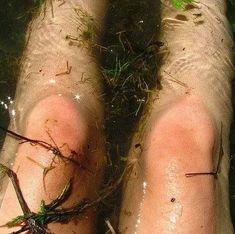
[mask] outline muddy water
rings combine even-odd
[[[121,166],[125,164],[125,158],[133,130],[141,114],[142,108],[147,101],[152,87],[156,85],[155,74],[157,68],[155,53],[163,44],[155,38],[158,29],[159,19],[158,10],[159,3],[157,0],[153,5],[152,1],[146,0],[120,0],[118,1],[110,0],[110,5],[107,16],[106,28],[102,44],[106,49],[102,51],[102,71],[104,75],[104,80],[106,107],[106,119],[108,160],[108,164],[106,180],[110,180],[110,174],[115,175],[119,174]],[[19,5],[16,1],[7,1],[5,0],[0,2],[0,106],[0,125],[8,126],[9,114],[14,116],[14,110],[10,107],[14,94],[15,87],[19,66],[19,58],[23,49],[24,41],[24,34],[28,22],[32,15],[33,10],[40,2],[39,0],[27,1],[23,4]],[[233,220],[235,220],[235,188],[235,161],[232,157],[231,174],[231,207]],[[103,216],[107,217],[110,213],[113,207],[109,205],[104,205],[103,209],[105,210]],[[0,131],[0,147],[3,140],[4,134]],[[230,4],[230,15],[232,21],[234,18],[232,8]],[[232,152],[235,152],[235,142],[232,146]],[[232,133],[235,135],[235,128]]]

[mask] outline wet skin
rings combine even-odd
[[[218,39],[212,40],[216,35],[210,34],[195,47],[193,38],[205,33],[211,19],[205,6],[199,4],[205,16],[206,28],[192,28],[193,21],[187,22],[175,19],[177,11],[167,7],[163,9],[163,38],[167,39],[169,52],[159,73],[162,78],[162,90],[152,97],[151,105],[146,108],[146,114],[143,118],[145,126],[142,132],[138,131],[133,139],[133,146],[140,142],[141,147],[135,149],[131,146],[129,163],[133,165],[133,170],[124,185],[119,229],[121,233],[179,233],[183,234],[194,233],[232,233],[232,229],[229,214],[227,179],[228,165],[228,135],[231,116],[230,90],[229,81],[232,71],[229,61],[231,57],[229,50],[232,43],[230,36],[219,32],[228,28],[213,28]],[[52,201],[61,191],[69,179],[73,176],[73,189],[71,197],[63,206],[68,207],[84,198],[94,199],[99,188],[104,165],[103,108],[97,64],[87,48],[73,46],[65,39],[68,34],[77,34],[77,23],[80,19],[71,6],[83,7],[95,16],[103,12],[105,3],[96,8],[90,2],[76,1],[69,1],[61,6],[54,4],[54,18],[51,14],[51,8],[48,6],[46,17],[43,22],[43,13],[35,20],[25,55],[21,77],[18,86],[16,98],[16,109],[20,113],[18,126],[12,119],[11,127],[18,130],[28,137],[45,141],[58,146],[65,157],[69,157],[71,152],[76,152],[76,160],[87,168],[85,169],[71,162],[66,163],[58,158],[52,168],[44,177],[43,168],[51,168],[54,156],[51,152],[44,148],[25,143],[19,146],[14,142],[17,153],[13,168],[17,173],[24,197],[32,211],[38,211],[41,200]],[[52,224],[48,226],[53,233],[92,233],[96,231],[95,221],[96,209],[90,209],[80,218],[65,224]],[[4,223],[22,213],[11,184],[8,185],[0,211],[0,223]],[[225,150],[221,166],[221,172],[217,181],[213,176],[198,176],[187,178],[185,173],[196,172],[210,172],[215,169],[221,147]],[[223,12],[225,3],[206,1],[205,4],[209,4],[212,10],[219,11],[219,19],[226,23]],[[211,54],[211,48],[207,50],[205,44],[208,39],[215,44],[219,56],[215,58]],[[184,51],[182,61],[180,55],[184,49],[192,49],[194,57]],[[223,46],[218,48],[221,34],[225,37]],[[198,7],[186,13],[189,20]],[[8,161],[8,150],[3,155],[3,160]],[[0,233],[9,233],[9,228],[2,228]],[[177,81],[169,77],[169,72],[177,77]],[[7,141],[4,148],[8,149],[12,142]],[[223,146],[220,145],[221,134],[223,138]],[[210,61],[206,56],[204,63],[202,57],[209,55]],[[218,65],[223,72],[218,74]],[[84,82],[83,73],[89,82]],[[221,121],[224,125],[221,132]],[[47,34],[53,30],[54,34]],[[218,92],[222,94],[218,99]]]
[[[103,103],[101,89],[100,75],[95,57],[92,53],[90,41],[80,41],[80,36],[88,27],[96,28],[96,25],[89,25],[95,22],[101,28],[106,5],[104,1],[99,1],[98,6],[91,1],[67,1],[63,4],[54,0],[51,6],[50,1],[46,1],[46,5],[34,19],[28,30],[28,42],[22,60],[22,67],[17,86],[15,104],[16,116],[11,119],[11,129],[20,134],[33,139],[44,141],[58,148],[64,158],[57,157],[52,151],[38,145],[27,143],[19,145],[19,141],[7,137],[2,151],[1,159],[4,164],[9,165],[14,164],[13,169],[17,174],[19,184],[25,199],[31,211],[37,213],[40,209],[41,200],[45,200],[46,204],[54,200],[61,192],[70,179],[72,179],[72,189],[70,197],[61,207],[67,208],[71,207],[85,199],[92,200],[96,199],[101,182],[105,159],[103,125]],[[54,233],[94,233],[96,228],[96,207],[87,210],[83,215],[70,222],[64,223],[49,224],[48,229]],[[0,211],[0,223],[3,224],[15,217],[22,214],[22,212],[11,183],[7,184],[6,193],[2,189],[1,198],[3,198]],[[12,228],[2,227],[0,233],[7,233],[19,230],[19,228]],[[93,43],[97,42],[99,31],[92,32]]]
[[[55,156],[52,152],[39,146],[34,146],[27,143],[20,145],[14,165],[14,171],[17,171],[17,175],[23,195],[31,211],[37,212],[42,199],[48,204],[57,197],[71,178],[73,179],[72,189],[72,193],[68,200],[63,204],[63,208],[68,208],[85,198],[95,200],[94,188],[98,188],[102,174],[104,149],[102,147],[103,143],[102,138],[101,134],[89,127],[89,123],[85,120],[75,102],[67,98],[54,95],[40,101],[34,108],[27,118],[27,125],[25,133],[26,136],[33,139],[40,139],[53,145],[53,139],[63,155],[68,158],[72,152],[77,152],[73,158],[77,163],[70,162]],[[92,233],[95,226],[94,222],[96,210],[93,209],[84,214],[84,218],[78,218],[68,224],[54,224],[47,226],[50,230],[56,233],[77,233],[78,229],[82,233]],[[1,223],[5,223],[12,219],[17,214],[21,214],[22,212],[12,185],[7,188],[6,194],[1,207]],[[8,232],[10,230],[2,228],[1,233]],[[50,170],[45,174],[43,172],[46,167]],[[61,111],[66,111],[67,115],[61,115]],[[92,135],[88,134],[92,130]]]
[[[154,124],[146,140],[146,144],[142,154],[145,159],[145,171],[146,185],[139,216],[140,222],[138,226],[138,233],[215,233],[215,182],[213,176],[197,176],[189,178],[184,175],[188,172],[210,172],[214,170],[213,165],[213,151],[215,140],[215,128],[212,120],[201,104],[190,97],[186,97],[181,100],[175,101],[165,110],[160,115]],[[148,223],[152,223],[151,227]]]
[[[233,233],[233,229],[230,216],[228,186],[229,154],[229,132],[232,114],[231,95],[231,86],[230,81],[233,76],[232,51],[233,42],[225,15],[226,3],[222,1],[207,0],[202,3],[198,2],[187,7],[184,11],[176,10],[169,5],[169,1],[163,1],[160,40],[166,45],[158,52],[163,56],[158,75],[161,85],[156,91],[147,107],[134,137],[129,153],[129,163],[133,168],[132,173],[127,177],[123,187],[123,197],[119,228],[122,233],[207,233]],[[211,172],[216,170],[222,151],[222,158],[219,166],[220,170],[217,180],[211,175],[200,175],[192,177],[186,177],[186,173],[201,172]],[[141,143],[141,147],[137,149],[135,147],[136,143]],[[215,20],[219,20],[222,24],[215,24]],[[200,19],[194,17],[201,14]]]

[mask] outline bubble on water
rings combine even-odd
[[[11,119],[12,127],[13,125],[15,129],[17,125],[16,124],[16,119],[20,118],[19,117],[19,110],[15,108],[15,104],[11,96],[7,96],[2,100],[0,100],[0,111],[2,110],[4,116],[8,111],[9,116]]]
[[[10,113],[13,117],[17,114],[16,113],[15,109],[12,109]]]
[[[6,100],[1,100],[0,103],[5,110],[11,109],[10,108],[13,104],[14,103],[11,97],[9,96],[8,96],[4,99]]]

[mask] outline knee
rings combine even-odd
[[[153,123],[150,131],[146,140],[145,153],[146,174],[148,175],[155,174],[157,170],[163,171],[163,167],[169,168],[170,167],[178,168],[179,171],[183,170],[187,172],[191,170],[213,170],[212,156],[215,139],[215,129],[212,117],[202,103],[195,99],[187,97],[171,104],[163,111]]]
[[[52,95],[45,98],[38,102],[27,116],[26,129],[26,135],[31,138],[38,139],[48,142],[54,141],[58,146],[67,145],[67,148],[73,149],[77,149],[78,145],[83,145],[85,142],[87,137],[88,125],[87,121],[84,115],[80,109],[78,104],[69,97],[54,95]],[[66,147],[61,147],[65,150]]]

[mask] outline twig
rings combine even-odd
[[[74,159],[75,153],[77,154],[77,152],[73,151],[71,151],[71,155],[67,156],[69,157],[63,155],[61,151],[59,150],[58,146],[54,146],[44,141],[40,140],[32,139],[21,135],[10,130],[4,128],[0,126],[0,130],[2,130],[6,132],[11,136],[16,139],[20,141],[20,144],[23,144],[28,142],[32,144],[33,145],[38,145],[50,151],[56,156],[66,161],[69,161],[80,167],[81,169],[88,170],[87,168]],[[47,133],[49,134],[48,131]],[[50,135],[49,136],[50,138]]]
[[[116,234],[116,232],[111,224],[109,220],[105,220],[106,225],[108,226],[109,230],[112,234]]]
[[[14,186],[15,192],[21,195],[17,195],[18,200],[22,208],[24,215],[18,216],[6,224],[5,226],[10,227],[18,226],[23,224],[20,230],[10,233],[13,234],[22,233],[30,230],[34,234],[41,234],[50,233],[45,228],[46,225],[53,222],[58,222],[69,221],[80,215],[84,212],[89,208],[95,206],[114,192],[121,183],[124,175],[128,172],[131,167],[127,166],[120,178],[116,180],[116,182],[101,192],[99,197],[93,201],[89,202],[86,198],[82,200],[73,207],[64,209],[59,207],[68,199],[71,194],[72,188],[72,177],[57,198],[50,203],[46,205],[44,201],[41,201],[40,210],[38,213],[31,212],[26,203],[24,199],[19,186],[17,182],[17,175],[10,169],[2,164],[0,164],[0,169],[4,171],[11,179]]]
[[[68,61],[66,61],[66,71],[59,73],[58,72],[55,76],[67,75],[71,73],[72,67],[71,65],[70,67]]]
[[[223,126],[221,121],[220,137],[220,148],[219,157],[216,168],[214,172],[200,172],[186,173],[185,176],[187,177],[191,177],[201,175],[211,175],[215,177],[216,179],[218,176],[219,170],[222,158],[223,154],[224,155],[222,134],[222,128]]]
[[[30,211],[30,210],[28,206],[27,205],[27,204],[24,199],[22,192],[19,187],[17,176],[13,171],[4,165],[0,163],[0,170],[6,173],[8,177],[9,177],[12,183],[18,199],[22,210],[24,214],[25,215],[31,212]]]
[[[20,233],[30,230],[35,234],[43,234],[48,233],[44,228],[43,226],[36,222],[33,221],[31,217],[32,216],[35,214],[31,212],[23,196],[22,192],[18,183],[18,179],[17,176],[14,171],[11,170],[11,169],[0,163],[0,170],[1,170],[7,174],[10,179],[12,183],[18,199],[20,205],[23,212],[23,216],[18,217],[12,221],[9,222],[5,225],[9,227],[10,227],[14,221],[18,218],[18,220],[21,224],[24,220],[25,224],[20,230],[16,232],[12,232],[12,234],[15,233]],[[23,217],[28,217],[23,220],[22,219]]]

